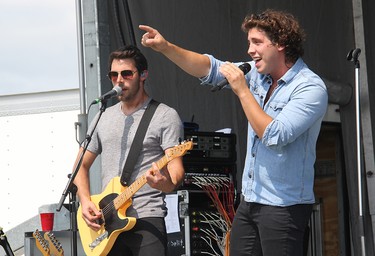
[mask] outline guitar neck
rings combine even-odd
[[[116,211],[117,210],[125,204],[125,202],[132,198],[135,193],[142,187],[147,183],[146,174],[147,173],[145,173],[135,181],[120,194],[113,200]],[[168,159],[167,156],[164,156],[156,162],[156,164],[160,170],[162,168],[168,163]],[[152,168],[148,169],[151,170],[151,169]]]

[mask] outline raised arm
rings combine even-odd
[[[141,44],[163,54],[164,55],[182,69],[189,74],[198,78],[206,76],[209,72],[210,68],[210,61],[208,57],[202,54],[187,50],[180,47],[171,43],[164,38],[157,30],[149,26],[143,25],[139,25],[139,29],[146,31],[141,40]]]

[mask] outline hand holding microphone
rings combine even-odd
[[[223,88],[228,84],[228,80],[226,78],[221,81],[215,86],[210,89],[212,90],[210,91],[215,92],[222,89]],[[241,70],[246,74],[251,70],[251,67],[249,63],[244,63],[237,67]]]

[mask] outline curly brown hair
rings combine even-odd
[[[250,14],[246,16],[242,24],[242,30],[247,33],[251,28],[257,28],[265,32],[268,37],[272,43],[285,47],[285,54],[287,62],[295,62],[299,57],[303,56],[304,51],[303,46],[303,42],[305,39],[305,34],[303,30],[296,19],[293,15],[282,11],[277,11],[269,9],[258,15],[256,14]]]

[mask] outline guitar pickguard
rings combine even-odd
[[[119,218],[118,213],[114,206],[113,201],[118,195],[119,194],[113,193],[107,195],[101,199],[99,203],[99,207],[101,210],[103,215],[103,219],[101,224],[104,224],[105,229],[108,233],[108,236],[112,234],[112,232],[121,228],[125,227],[128,223],[129,222],[128,218],[123,219]]]

